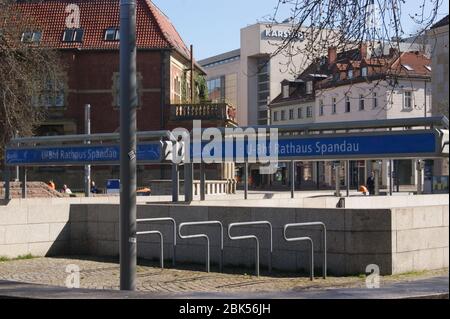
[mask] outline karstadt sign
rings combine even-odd
[[[277,39],[284,40],[296,36],[296,40],[299,41],[304,41],[304,37],[305,37],[303,32],[298,32],[298,34],[295,34],[295,31],[291,29],[286,29],[284,30],[282,29],[266,28],[262,34],[262,39]]]

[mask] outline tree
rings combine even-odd
[[[0,0],[0,159],[3,159],[4,147],[14,135],[25,136],[32,136],[35,128],[45,119],[45,109],[40,106],[39,97],[44,98],[43,92],[51,95],[52,83],[58,83],[62,76],[62,69],[57,52],[41,45],[39,27],[26,17],[21,15],[16,9],[12,0]]]
[[[363,43],[367,43],[369,51],[377,53],[377,48],[384,47],[392,48],[400,52],[402,39],[413,37],[418,38],[436,21],[439,8],[444,0],[417,0],[413,5],[417,8],[415,12],[405,17],[404,10],[407,5],[412,6],[411,1],[399,0],[278,0],[273,14],[265,18],[270,24],[287,23],[292,25],[291,32],[281,44],[273,44],[278,46],[273,55],[283,54],[289,58],[302,52],[308,61],[302,61],[298,67],[310,63],[324,54],[328,47],[334,46],[340,51],[351,49]],[[415,34],[408,34],[404,31],[405,19],[410,19],[416,26]],[[304,41],[303,46],[298,45],[300,39]],[[293,63],[291,58],[288,63]]]

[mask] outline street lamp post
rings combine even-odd
[[[136,286],[136,233],[136,112],[137,100],[136,77],[136,0],[121,0],[120,3],[120,180],[121,184],[120,203],[120,290],[135,290]]]

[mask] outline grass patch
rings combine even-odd
[[[26,260],[36,258],[36,257],[31,254],[27,254],[23,255],[19,255],[19,256],[15,258],[11,258],[4,256],[0,256],[0,262],[14,261],[17,260]]]

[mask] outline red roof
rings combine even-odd
[[[31,2],[18,2],[16,5],[25,16],[31,18],[42,31],[41,45],[59,49],[75,48],[80,49],[119,49],[119,41],[104,41],[104,33],[107,28],[118,27],[120,20],[120,2],[116,0],[43,0]],[[137,49],[174,49],[187,58],[191,55],[189,50],[168,18],[149,0],[137,0]],[[84,29],[83,42],[71,43],[61,41],[66,27],[66,19],[69,15],[66,11],[66,7],[71,4],[76,4],[80,10],[80,28]]]

